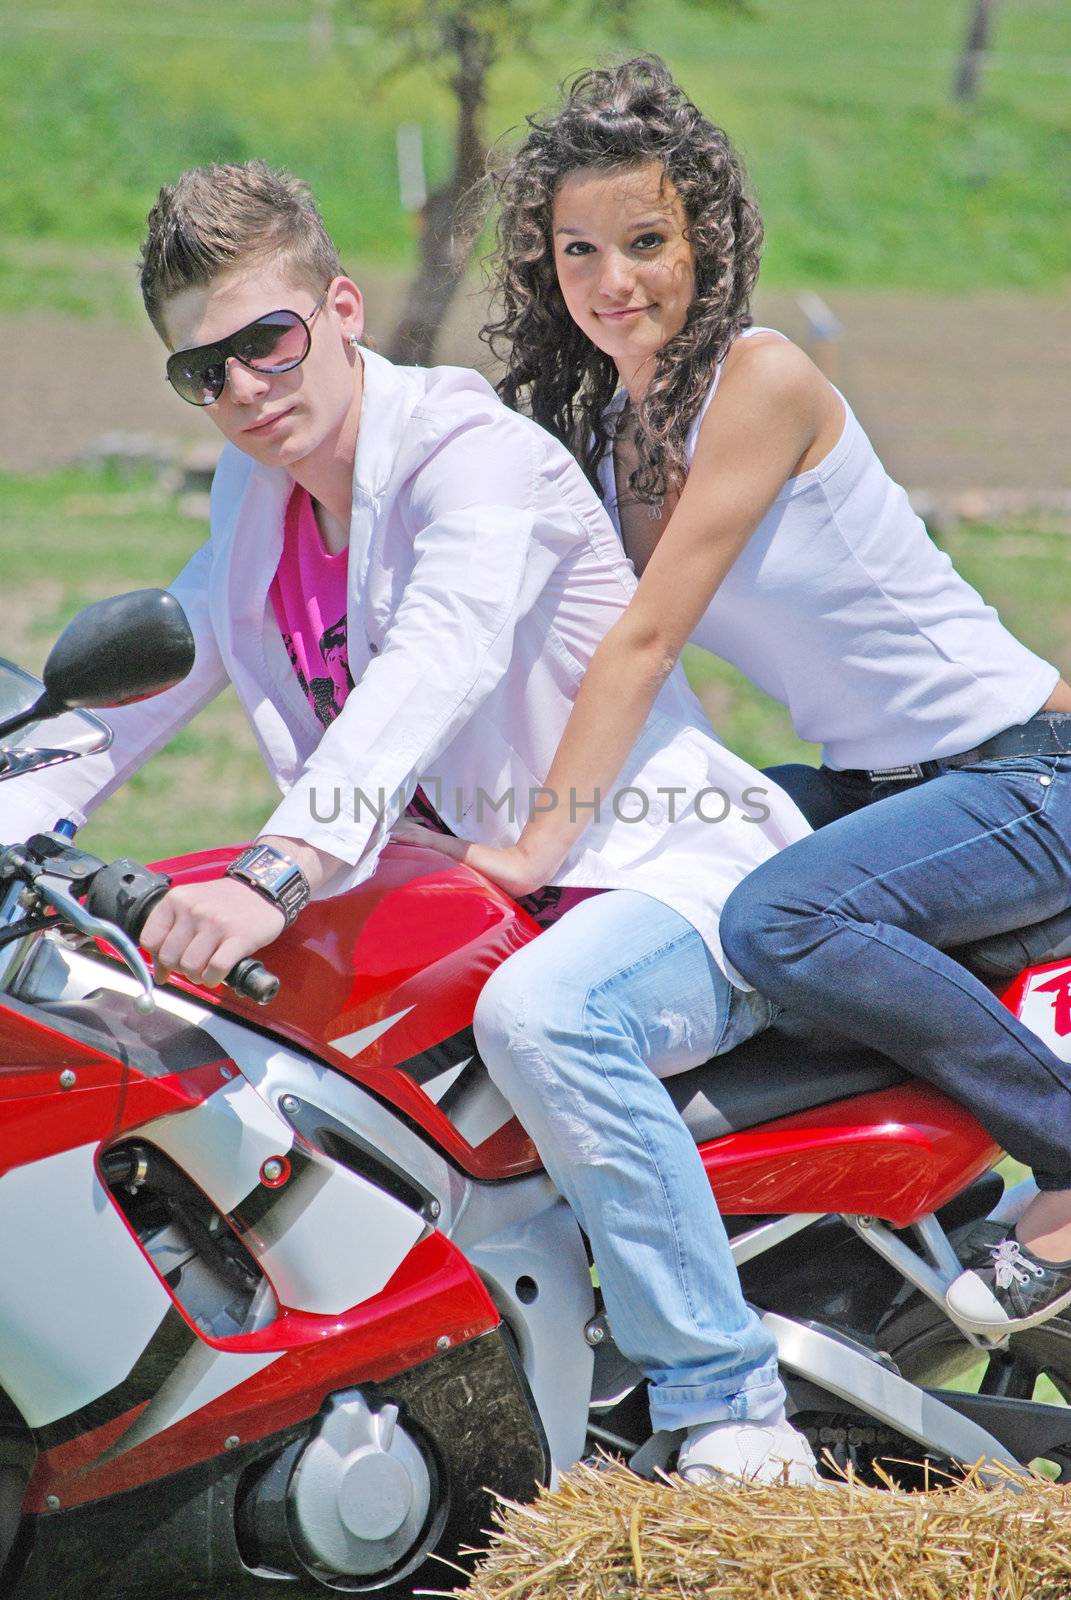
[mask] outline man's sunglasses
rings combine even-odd
[[[182,350],[171,355],[166,364],[166,379],[182,399],[196,406],[208,406],[218,400],[226,385],[227,361],[232,357],[254,371],[271,374],[293,370],[305,360],[311,346],[311,325],[326,299],[330,284],[307,319],[288,309],[276,310],[254,320],[231,335],[212,344]]]

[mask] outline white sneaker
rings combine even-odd
[[[758,1423],[730,1421],[701,1425],[689,1431],[678,1455],[677,1472],[691,1484],[723,1477],[761,1484],[785,1484],[801,1486],[822,1486],[826,1483],[818,1474],[816,1461],[808,1441],[783,1416],[778,1420]]]

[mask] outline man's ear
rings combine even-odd
[[[343,335],[348,339],[354,337],[362,339],[364,331],[364,304],[362,292],[354,281],[345,276],[340,276],[334,280],[332,290],[334,310],[339,319]]]

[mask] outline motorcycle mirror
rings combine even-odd
[[[173,595],[162,589],[144,589],[104,599],[75,615],[49,653],[42,675],[49,700],[61,710],[115,707],[160,693],[183,680],[194,665],[194,640],[184,611]]]
[[[184,679],[193,666],[195,651],[192,633],[180,603],[169,592],[158,589],[144,589],[104,599],[82,610],[69,623],[53,647],[43,669],[44,692],[33,706],[0,726],[0,739],[33,722],[71,710],[120,706],[165,691]]]

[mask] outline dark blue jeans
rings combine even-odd
[[[759,867],[736,888],[725,907],[720,931],[726,953],[740,973],[771,1000],[843,1037],[875,1047],[968,1106],[1008,1153],[1033,1168],[1040,1188],[1071,1189],[1071,1065],[1060,1060],[947,951],[1066,913],[1071,905],[1071,757],[1030,755],[982,761],[907,784],[874,784],[867,776],[792,765],[771,769],[769,775],[791,794],[817,831]]]

